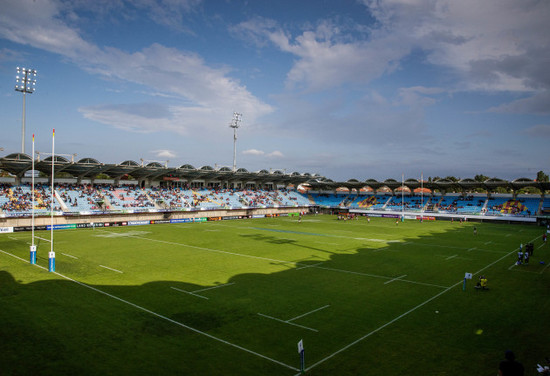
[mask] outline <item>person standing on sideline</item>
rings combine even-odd
[[[505,360],[501,361],[499,365],[499,376],[524,376],[524,366],[519,362],[515,360],[515,354],[509,350],[505,352]]]
[[[477,227],[475,226],[474,225],[473,230],[474,235],[477,235]]]

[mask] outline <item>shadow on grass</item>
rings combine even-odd
[[[428,232],[395,243],[372,247],[359,243],[342,251],[314,246],[307,242],[257,234],[242,236],[250,240],[282,247],[293,247],[313,251],[312,255],[283,263],[288,269],[272,273],[244,273],[231,276],[226,284],[200,285],[178,281],[155,281],[137,286],[91,286],[87,289],[68,280],[52,279],[23,284],[16,281],[13,274],[5,270],[0,271],[0,367],[1,375],[94,375],[98,374],[219,375],[293,375],[295,371],[255,355],[224,344],[203,334],[211,335],[296,368],[295,343],[303,337],[313,363],[322,360],[442,291],[438,287],[421,286],[416,293],[403,279],[449,286],[459,281],[465,271],[476,271],[502,256],[488,253],[471,254],[470,248],[486,243],[485,234],[472,239],[470,229],[457,227],[436,235]],[[494,365],[483,364],[483,355],[477,354],[476,345],[482,346],[493,357],[500,353],[504,344],[526,349],[518,354],[524,360],[530,352],[540,353],[542,345],[530,345],[533,339],[550,334],[545,314],[550,306],[548,295],[540,294],[537,288],[549,289],[545,274],[511,274],[506,262],[491,269],[491,279],[506,278],[484,298],[461,292],[460,285],[438,301],[439,316],[426,319],[426,312],[433,314],[433,309],[421,307],[410,319],[400,321],[308,372],[313,375],[377,374],[404,374],[418,363],[418,359],[404,359],[399,353],[422,354],[428,364],[421,365],[427,374],[442,374],[462,366],[463,359],[453,359],[459,353],[474,363],[469,370],[460,369],[470,375],[475,370],[493,371]],[[518,237],[492,239],[494,246],[512,249]],[[462,249],[437,249],[426,246],[414,246],[414,242],[425,244],[460,244]],[[455,254],[470,255],[473,261],[433,257],[438,252],[450,257]],[[485,327],[494,330],[482,338],[469,328]],[[517,293],[518,279],[531,294],[528,300],[524,292]],[[311,327],[318,333],[291,326],[290,323]],[[35,277],[41,270],[22,271],[15,271]],[[259,316],[259,312],[277,318],[280,322]],[[310,314],[326,304],[331,308]],[[539,271],[534,259],[531,271]],[[528,314],[532,323],[524,323]],[[174,321],[194,329],[175,325]],[[433,341],[434,334],[443,342]],[[302,315],[308,319],[294,319]],[[464,321],[467,316],[473,323]]]

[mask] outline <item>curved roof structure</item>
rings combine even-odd
[[[130,175],[137,180],[148,180],[178,179],[189,181],[193,180],[266,183],[293,185],[307,184],[310,188],[320,190],[335,190],[339,188],[345,188],[358,191],[362,189],[369,188],[375,191],[383,187],[387,187],[392,190],[400,188],[402,184],[411,190],[423,187],[432,190],[446,191],[451,190],[469,191],[480,187],[490,192],[500,187],[515,190],[527,187],[535,187],[542,191],[550,190],[550,182],[539,182],[526,178],[520,178],[510,181],[495,178],[479,181],[469,178],[454,181],[447,179],[441,179],[430,182],[421,182],[416,179],[408,179],[403,182],[393,179],[387,179],[381,182],[371,178],[364,181],[350,179],[345,182],[337,182],[316,174],[294,172],[287,174],[279,169],[271,171],[264,169],[257,172],[250,172],[242,167],[234,172],[228,167],[223,167],[216,169],[210,166],[203,166],[198,169],[188,163],[178,167],[167,167],[155,161],[143,166],[132,160],[127,160],[117,164],[104,164],[93,158],[84,158],[75,163],[61,156],[55,156],[54,167],[56,172],[64,172],[76,178],[93,178],[100,174],[104,174],[114,179],[119,179],[126,175]],[[22,153],[13,153],[0,158],[0,169],[20,177],[27,171],[31,170],[33,161],[29,155]],[[38,158],[34,161],[36,170],[40,171],[49,176],[51,172],[51,156],[42,160]]]
[[[132,160],[126,160],[117,164],[104,164],[93,158],[84,158],[76,162],[71,161],[62,156],[55,156],[54,169],[56,173],[63,172],[77,178],[93,178],[100,174],[104,174],[113,179],[119,179],[127,175],[137,180],[151,179],[149,180],[178,179],[187,181],[200,180],[239,182],[246,182],[284,184],[290,184],[299,185],[310,179],[311,174],[286,174],[280,170],[270,171],[264,169],[259,172],[250,172],[243,167],[234,172],[228,167],[223,167],[216,169],[210,166],[203,166],[198,169],[188,163],[178,167],[168,167],[156,162],[151,162],[144,166]],[[28,154],[14,153],[0,158],[0,169],[8,172],[22,178],[25,172],[32,169],[32,159]],[[35,169],[50,177],[52,164],[51,157],[35,160]]]

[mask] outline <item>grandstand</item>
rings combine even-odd
[[[92,158],[86,158],[74,163],[56,155],[54,162],[56,171],[72,177],[64,177],[55,184],[54,211],[56,216],[156,213],[164,218],[171,213],[201,212],[205,216],[231,216],[235,210],[247,210],[246,215],[274,213],[281,209],[298,210],[321,210],[342,209],[361,214],[416,214],[436,215],[441,217],[464,216],[482,220],[495,217],[511,219],[536,218],[550,212],[550,200],[542,195],[523,195],[514,193],[525,187],[536,187],[543,193],[550,188],[550,183],[538,182],[524,178],[511,181],[492,179],[480,183],[468,178],[457,182],[443,180],[423,182],[410,178],[403,182],[392,179],[379,182],[371,178],[363,182],[353,179],[346,182],[335,182],[322,176],[295,172],[287,174],[279,170],[263,170],[254,173],[241,168],[234,172],[228,168],[214,168],[206,166],[197,169],[190,165],[174,168],[154,163],[146,165],[127,160],[119,164],[103,164]],[[26,218],[33,213],[39,217],[51,214],[51,189],[50,184],[51,158],[34,161],[35,169],[44,175],[35,180],[35,204],[33,209],[30,179],[24,174],[31,169],[32,159],[28,155],[17,153],[0,158],[0,169],[13,175],[0,179],[0,218]],[[474,189],[481,188],[491,193],[498,187],[510,189],[513,194],[469,193]],[[413,192],[422,186],[429,192],[421,196]],[[98,179],[99,174],[111,177]]]

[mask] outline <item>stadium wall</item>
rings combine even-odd
[[[209,220],[229,218],[233,219],[242,218],[250,218],[262,216],[281,216],[303,211],[309,211],[308,207],[291,207],[287,208],[256,208],[228,210],[219,210],[175,212],[159,212],[127,213],[108,213],[93,215],[85,215],[53,216],[53,222],[54,226],[63,227],[61,226],[76,224],[79,227],[88,227],[79,225],[94,223],[143,222],[158,222],[167,223],[171,220],[188,220],[193,221],[200,218],[205,218]],[[32,221],[31,217],[6,217],[0,219],[0,228],[26,228],[31,229]],[[51,216],[40,216],[35,218],[35,227],[51,226],[52,221]]]

